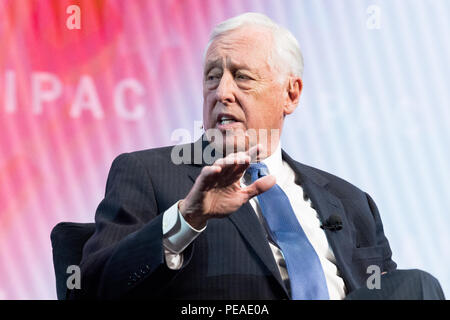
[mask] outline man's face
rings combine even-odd
[[[267,146],[263,146],[269,154],[275,149],[279,141],[285,113],[283,107],[288,95],[285,88],[287,76],[280,82],[280,74],[271,62],[273,40],[270,32],[264,28],[242,27],[219,37],[212,42],[206,54],[204,69],[203,92],[204,101],[203,112],[204,129],[218,129],[221,133],[226,147],[235,151],[248,149],[249,145],[248,139],[242,139],[248,129],[255,129],[258,139],[258,143],[265,142],[261,139],[259,129],[267,129]]]

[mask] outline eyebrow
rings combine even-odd
[[[223,59],[219,58],[218,59],[210,61],[207,62],[204,69],[204,75],[207,75],[213,68],[218,67],[222,67],[222,60]]]

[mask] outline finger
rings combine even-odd
[[[243,172],[247,169],[250,164],[251,159],[249,155],[245,152],[239,152],[230,157],[230,164],[231,162],[233,163],[229,165],[230,169],[226,171],[226,173],[234,182],[242,176]]]
[[[233,170],[229,176],[232,182],[234,182],[241,179],[244,173],[250,165],[250,158],[248,156],[244,161],[246,162],[242,163],[236,164]]]
[[[250,165],[250,161],[251,161],[249,157],[246,157],[243,161],[243,163],[239,163],[234,169],[233,174],[235,176],[241,176]]]
[[[220,166],[222,169],[220,176],[221,182],[222,184],[233,183],[242,176],[242,174],[246,169],[250,163],[250,158],[246,152],[240,152],[238,153],[231,154],[225,158],[216,161],[215,165]]]
[[[248,199],[249,199],[260,194],[265,192],[271,188],[276,184],[276,180],[274,176],[272,175],[268,175],[261,178],[260,178],[250,185],[243,189],[244,192],[248,195]]]
[[[222,167],[214,165],[210,166],[205,166],[202,170],[198,180],[200,190],[204,191],[209,189],[214,186],[216,180],[218,175],[222,172]]]
[[[258,144],[248,149],[247,153],[250,157],[251,158],[251,162],[256,162],[257,159],[260,154],[262,149],[262,145],[260,144]]]
[[[221,168],[220,177],[221,180],[225,179],[225,177],[229,176],[231,172],[232,172],[235,165],[234,166],[234,161],[230,158],[222,158],[224,159],[219,159],[214,165],[218,166]]]
[[[239,153],[234,153],[230,154],[224,158],[219,159],[213,164],[223,167],[228,166],[232,166],[235,164],[244,164],[247,162],[247,158],[250,159],[250,156],[246,153],[248,152],[237,152]]]
[[[243,164],[250,163],[251,159],[251,158],[248,153],[249,152],[244,151],[233,154],[232,157],[233,157],[235,161],[233,162],[236,164]]]

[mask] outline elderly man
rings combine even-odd
[[[330,174],[294,161],[281,149],[280,138],[285,117],[294,112],[301,94],[303,62],[297,41],[290,33],[261,14],[248,13],[228,20],[218,25],[213,32],[205,54],[203,89],[204,103],[203,107],[204,137],[192,144],[121,154],[113,163],[108,179],[105,197],[96,211],[96,231],[84,247],[81,265],[83,289],[75,291],[73,297],[108,298],[226,299],[336,299],[365,297],[400,298],[388,288],[406,288],[411,299],[432,291],[443,295],[433,277],[419,271],[400,273],[396,269],[377,208],[370,196],[349,183]],[[367,287],[369,272],[381,272],[381,288],[370,291]]]

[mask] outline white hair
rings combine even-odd
[[[301,78],[303,74],[303,57],[298,42],[291,32],[275,23],[270,18],[265,15],[260,13],[249,12],[234,17],[224,21],[217,25],[213,30],[210,36],[209,41],[205,49],[204,58],[208,49],[213,41],[220,36],[239,28],[247,25],[258,26],[262,26],[267,28],[272,32],[274,43],[273,54],[278,60],[278,67],[293,75]]]

